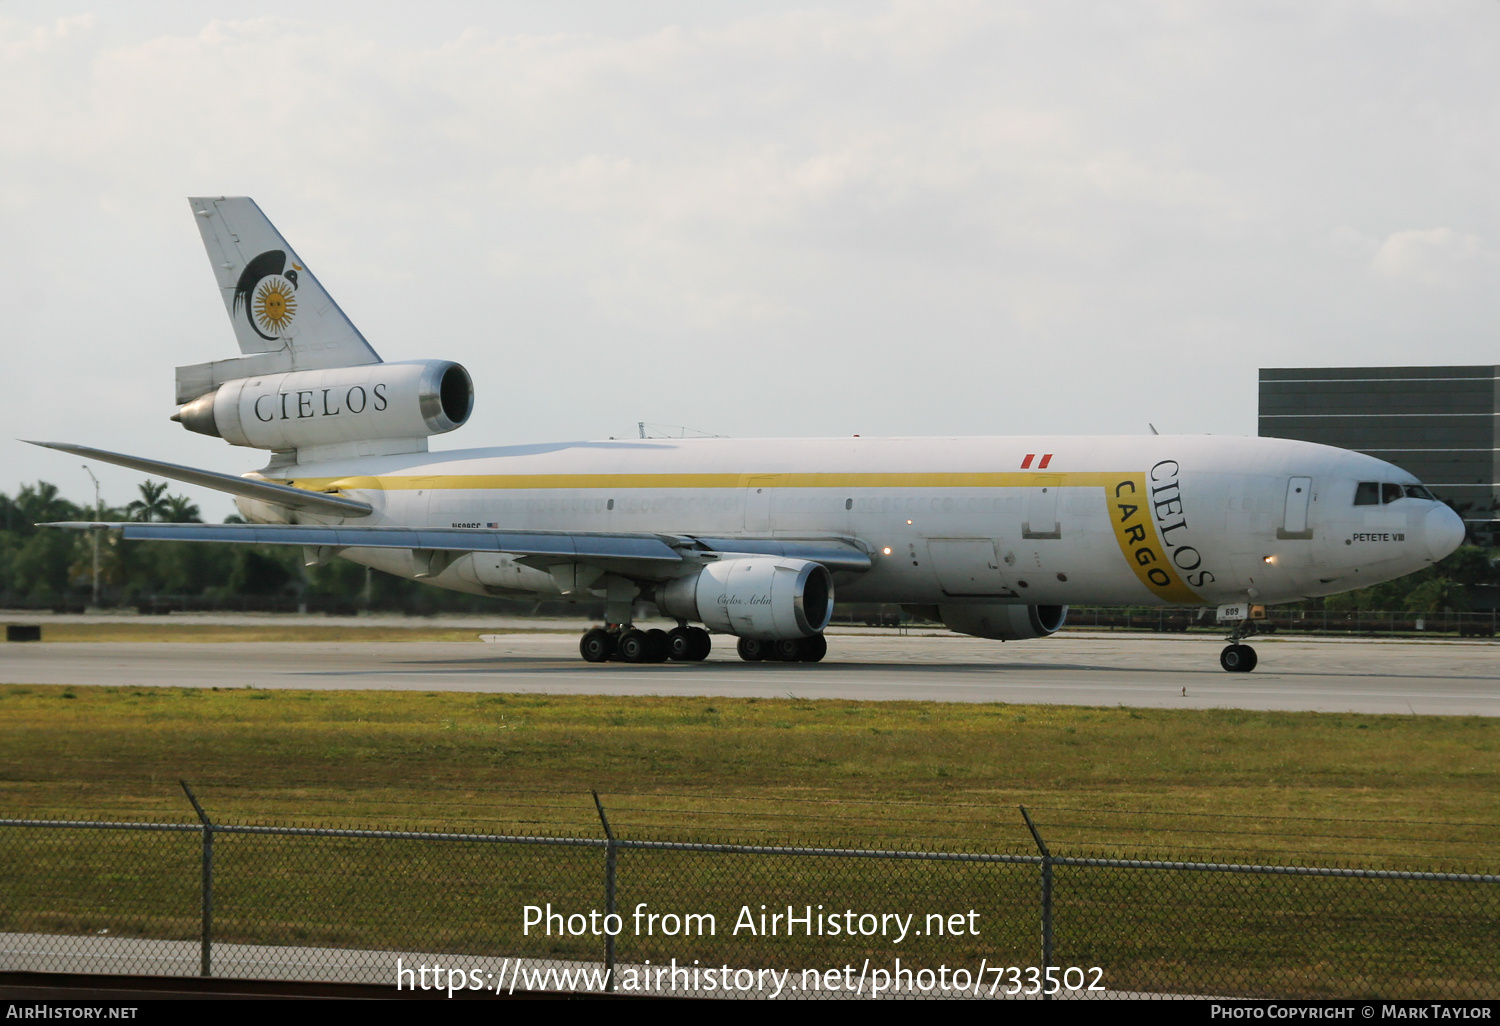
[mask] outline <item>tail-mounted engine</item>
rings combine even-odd
[[[469,374],[460,364],[444,361],[412,361],[271,374],[232,380],[182,406],[173,418],[194,432],[220,437],[236,445],[281,451],[381,439],[421,439],[458,428],[469,418],[473,405],[473,387]]]
[[[940,607],[940,618],[948,628],[962,634],[1003,641],[1028,639],[1049,636],[1060,630],[1065,621],[1068,606],[1010,605],[944,605]]]
[[[819,634],[827,625],[832,614],[834,598],[831,574],[822,564],[798,559],[741,556],[710,563],[698,574],[675,579],[657,588],[655,602],[665,615],[701,622],[714,630],[746,638],[773,640],[807,637]]]

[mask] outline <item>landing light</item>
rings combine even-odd
[[[887,556],[891,555],[892,551],[891,547],[885,547],[882,549],[882,553]]]
[[[1263,562],[1267,564],[1274,564],[1275,560],[1274,556],[1267,555],[1263,557]]]

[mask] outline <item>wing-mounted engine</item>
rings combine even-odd
[[[1010,605],[941,605],[940,616],[944,624],[955,632],[978,637],[1003,641],[1029,639],[1049,636],[1060,630],[1065,621],[1068,606]]]
[[[666,615],[699,621],[714,630],[747,638],[773,640],[810,637],[823,631],[832,615],[834,600],[832,576],[822,564],[804,560],[767,557],[728,558],[710,563],[697,574],[677,578],[657,588],[654,601]]]
[[[473,406],[473,385],[463,366],[447,361],[414,361],[268,374],[229,381],[183,405],[173,417],[191,431],[222,438],[236,445],[279,451],[317,449],[320,457],[332,456],[354,443],[365,443],[355,455],[426,450],[426,437],[456,429],[468,419]]]

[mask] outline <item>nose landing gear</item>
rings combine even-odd
[[[1229,644],[1221,651],[1220,658],[1221,667],[1228,672],[1248,673],[1254,670],[1258,662],[1258,657],[1254,649],[1242,643],[1243,639],[1253,635],[1255,631],[1254,620],[1237,620],[1228,638]]]
[[[1229,672],[1249,672],[1255,669],[1258,662],[1258,658],[1254,649],[1247,645],[1241,644],[1230,644],[1223,649],[1220,656],[1220,662],[1223,669]]]

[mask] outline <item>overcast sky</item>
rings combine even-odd
[[[1014,3],[275,3],[0,4],[0,272],[5,398],[0,407],[0,492],[43,478],[80,500],[92,492],[78,459],[10,441],[27,437],[63,440],[240,473],[265,459],[172,424],[174,366],[239,355],[185,196],[252,195],[385,359],[448,358],[468,366],[478,389],[475,417],[434,449],[633,434],[639,420],[735,435],[1144,433],[1150,421],[1164,432],[1254,434],[1258,366],[1500,364],[1495,329],[1500,308],[1500,2]],[[107,503],[127,502],[142,475],[98,465]],[[228,499],[176,486],[200,499],[209,520],[231,512]]]

